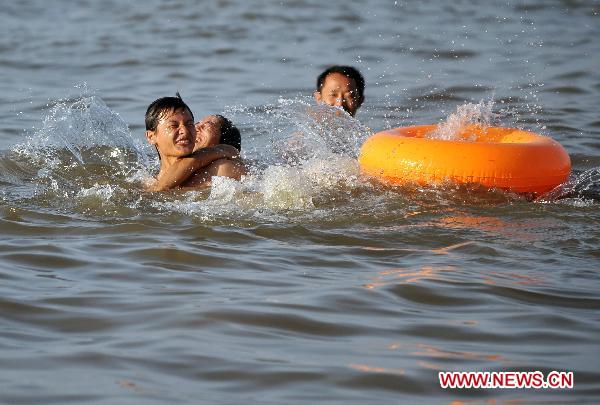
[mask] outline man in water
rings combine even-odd
[[[194,151],[204,148],[215,146],[219,144],[224,144],[233,146],[239,151],[241,151],[241,136],[240,132],[229,119],[221,115],[210,115],[195,124],[197,135]]]
[[[353,67],[336,65],[329,68],[319,75],[317,79],[317,86],[314,95],[315,100],[320,104],[322,103],[343,108],[350,116],[354,116],[364,100],[364,92],[365,82],[363,77],[359,71]]]
[[[202,148],[196,148],[196,129],[192,112],[177,93],[177,97],[165,97],[155,100],[148,108],[145,115],[146,135],[148,142],[156,147],[161,165],[160,170],[155,180],[148,188],[152,191],[158,191],[181,187],[196,187],[209,186],[212,176],[225,176],[239,180],[245,172],[244,164],[238,159],[239,150],[229,145],[219,145]]]

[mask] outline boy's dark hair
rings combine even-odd
[[[237,127],[235,127],[231,121],[225,117],[221,115],[216,116],[221,120],[220,133],[220,139],[219,144],[225,144],[230,145],[234,147],[239,151],[241,151],[241,136],[240,132]]]
[[[186,109],[190,112],[193,120],[193,114],[191,110],[188,106],[182,99],[178,91],[175,97],[163,97],[158,99],[151,103],[147,109],[145,116],[145,122],[146,130],[155,131],[162,114],[166,111],[174,112],[180,109]]]
[[[152,131],[156,131],[159,120],[166,110],[173,112],[182,109],[187,109],[190,113],[193,119],[193,114],[191,110],[183,100],[177,91],[175,97],[164,97],[157,99],[148,106],[145,116],[145,124],[146,130]],[[160,153],[157,146],[155,145],[156,150],[160,161],[161,158]]]
[[[358,94],[356,95],[360,98],[364,97],[365,80],[361,73],[355,68],[351,66],[334,65],[330,67],[318,76],[317,81],[317,86],[316,90],[320,92],[325,82],[326,77],[330,74],[335,73],[342,74],[351,79],[355,82],[357,89]]]

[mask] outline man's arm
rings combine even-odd
[[[178,159],[169,167],[165,170],[160,172],[155,183],[150,188],[151,191],[161,191],[177,187],[183,183],[197,171],[209,165],[216,160],[225,158],[232,159],[239,156],[239,151],[234,147],[227,145],[219,145],[212,147],[204,148],[200,150],[196,151],[189,155]]]

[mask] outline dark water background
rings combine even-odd
[[[260,403],[430,403],[508,401],[543,403],[597,403],[600,399],[600,307],[598,190],[600,183],[600,46],[599,3],[595,1],[408,2],[398,1],[341,2],[151,1],[141,2],[31,1],[3,3],[0,19],[0,404]],[[459,105],[492,102],[498,124],[523,128],[557,138],[571,155],[574,173],[567,184],[537,202],[499,191],[448,186],[385,188],[362,177],[354,160],[360,144],[373,130],[444,121]],[[156,168],[156,157],[143,140],[143,114],[151,100],[180,91],[197,116],[222,112],[242,128],[244,154],[253,171],[242,183],[219,179],[209,191],[144,194],[141,184]],[[356,65],[367,79],[366,101],[356,120],[331,114],[326,126],[310,121],[313,84],[321,69],[335,63]],[[436,372],[451,371],[574,371],[576,388],[570,390],[441,390]],[[289,135],[299,131],[307,135],[292,149]]]

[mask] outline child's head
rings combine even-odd
[[[177,92],[176,97],[166,97],[160,98],[151,103],[147,109],[145,116],[146,136],[149,142],[155,146],[161,159],[164,155],[172,156],[184,156],[192,152],[196,136],[193,113]]]
[[[195,149],[197,149],[223,144],[230,145],[241,151],[241,135],[239,130],[234,126],[230,120],[221,115],[211,115],[204,118],[198,123],[196,124],[197,136],[196,145]]]
[[[365,82],[363,77],[359,71],[353,67],[336,65],[327,69],[318,76],[317,81],[317,85],[314,96],[318,103],[324,103],[329,105],[341,107],[353,117],[364,100],[364,94]]]

